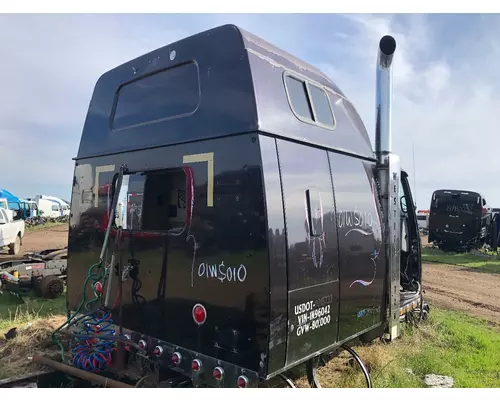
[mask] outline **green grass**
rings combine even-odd
[[[496,273],[500,274],[500,256],[488,256],[490,257],[476,255],[468,253],[458,253],[444,252],[438,249],[430,248],[422,248],[422,261],[429,263],[436,262],[466,267],[478,272],[492,273]]]
[[[38,298],[32,293],[22,296],[24,303],[22,302],[16,297],[5,291],[0,296],[0,338],[3,333],[2,329],[8,328],[10,323],[14,321],[26,322],[33,319],[42,318],[54,315],[65,315],[66,311],[66,303],[65,294],[55,299],[44,299]]]
[[[500,387],[500,329],[489,326],[485,321],[457,312],[447,311],[433,307],[429,319],[416,328],[403,324],[402,336],[390,344],[381,344],[374,342],[372,344],[354,347],[370,371],[373,386],[379,388],[414,388],[425,387],[424,376],[431,373],[450,376],[454,379],[454,387],[471,388]],[[345,358],[340,357],[331,361],[319,371],[320,381],[324,387],[366,387],[364,378],[357,365],[345,366]],[[299,387],[307,386],[307,380],[302,377],[296,380]],[[412,370],[412,375],[404,370],[408,368]]]
[[[434,308],[427,328],[421,332],[416,332],[411,329],[407,329],[406,335],[411,337],[418,336],[422,339],[429,339],[422,342],[419,347],[412,356],[405,360],[401,358],[405,365],[414,371],[416,377],[421,377],[429,373],[452,376],[455,381],[455,387],[500,387],[500,357],[494,355],[500,354],[500,331],[488,325],[485,321],[471,317],[463,313],[440,310]],[[410,341],[409,337],[402,340]],[[402,357],[404,352],[399,351]]]
[[[416,328],[403,324],[402,336],[392,343],[382,344],[375,341],[370,344],[353,347],[370,370],[373,386],[379,388],[413,388],[424,387],[423,379],[426,374],[448,375],[454,378],[454,387],[480,388],[485,387],[500,387],[500,329],[490,326],[483,320],[458,312],[444,310],[432,307],[428,321],[423,322]],[[64,295],[55,300],[45,300],[33,299],[27,305],[21,306],[12,301],[12,304],[1,304],[0,334],[15,326],[21,328],[28,322],[38,323],[51,315],[64,314]],[[346,366],[345,352],[339,357],[334,359],[319,371],[321,384],[325,387],[365,387],[364,379],[357,365]],[[296,384],[300,387],[308,386],[303,367],[299,367],[292,371]],[[410,368],[414,374],[406,373],[405,368]],[[0,369],[0,375],[5,376],[6,372]]]
[[[0,298],[0,361],[0,379],[17,377],[47,369],[31,362],[30,358],[36,354],[57,359],[59,348],[52,342],[51,333],[65,321],[65,296],[52,300],[30,299],[26,296],[27,304],[19,304],[12,295],[4,293]],[[6,341],[4,335],[13,327],[17,328],[17,335],[14,339]]]
[[[26,226],[25,231],[28,232],[32,232],[49,229],[54,227],[67,225],[67,223],[65,222],[47,222],[49,223],[39,225],[31,226]]]

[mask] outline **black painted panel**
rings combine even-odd
[[[382,221],[375,188],[374,172],[374,164],[350,157],[334,153],[329,153],[335,192],[340,258],[340,303],[339,326],[339,340],[345,339],[373,326],[381,321],[381,310],[384,299],[385,263],[381,226]]]

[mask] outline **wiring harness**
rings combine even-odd
[[[72,350],[72,363],[75,367],[92,372],[98,372],[110,366],[112,359],[112,352],[117,351],[116,340],[104,339],[99,338],[100,335],[107,336],[115,336],[115,331],[109,327],[113,324],[110,312],[106,312],[98,309],[97,311],[86,314],[80,325],[80,329],[76,336],[76,343]]]
[[[117,340],[128,342],[125,338],[118,336],[112,328],[113,322],[111,311],[117,306],[120,292],[111,309],[107,310],[102,302],[103,282],[114,274],[114,254],[110,263],[106,269],[104,258],[113,220],[115,215],[116,205],[126,167],[122,166],[116,181],[116,188],[109,213],[110,215],[107,226],[103,245],[100,256],[99,262],[90,267],[82,288],[82,299],[74,313],[59,327],[52,334],[52,339],[60,348],[62,361],[81,369],[96,373],[101,371],[110,366],[112,359],[112,353],[117,350]],[[71,359],[66,361],[64,347],[57,335],[64,327],[68,327],[68,332],[74,339],[74,344],[71,350]],[[87,300],[87,291],[89,283],[94,297]],[[121,230],[117,230],[116,241],[118,248],[121,237]],[[94,309],[97,304],[101,304],[98,308]],[[82,312],[86,313],[77,317]]]
[[[81,369],[93,372],[99,372],[110,366],[112,353],[117,350],[117,340],[122,340],[116,334],[115,330],[111,328],[113,324],[111,310],[107,310],[102,306],[95,310],[91,310],[92,306],[101,300],[102,294],[102,286],[101,282],[105,276],[105,268],[100,264],[95,264],[90,269],[82,291],[83,298],[74,314],[63,324],[53,332],[52,337],[54,342],[58,344],[61,350],[62,361]],[[66,361],[64,347],[56,335],[60,331],[66,326],[71,330],[70,334],[75,339],[71,351],[72,358]],[[86,295],[86,289],[89,282],[92,282],[91,286],[94,297],[87,300]],[[75,318],[83,311],[87,311],[85,314]],[[116,306],[117,300],[112,308]]]

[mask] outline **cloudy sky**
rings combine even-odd
[[[415,158],[417,207],[428,208],[432,191],[438,188],[457,188],[482,192],[492,206],[500,207],[500,143],[497,132],[500,128],[500,15],[358,15],[312,14],[266,15],[262,14],[110,15],[0,15],[0,72],[3,78],[0,94],[0,156],[2,171],[0,186],[24,198],[40,194],[70,197],[73,169],[72,157],[76,156],[83,124],[95,82],[102,73],[130,59],[195,33],[226,23],[234,23],[321,69],[330,76],[353,102],[374,141],[375,63],[378,40],[385,34],[395,35],[398,45],[394,68],[394,112],[393,116],[394,150],[401,155],[403,164],[413,181],[413,147]]]

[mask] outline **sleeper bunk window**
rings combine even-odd
[[[296,77],[289,75],[285,75],[285,87],[292,112],[294,113],[299,120],[315,125],[318,125],[327,129],[333,130],[335,127],[335,120],[328,96],[325,90],[321,87]]]
[[[200,89],[198,67],[193,61],[185,64],[157,72],[153,74],[135,80],[126,84],[119,89],[112,121],[113,130],[118,130],[143,124],[190,115],[197,110],[200,100]]]

